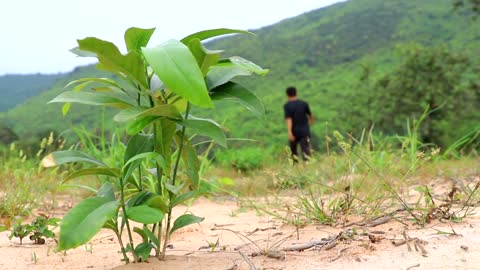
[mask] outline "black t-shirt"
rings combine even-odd
[[[292,132],[295,137],[301,137],[310,136],[310,133],[308,117],[311,113],[308,103],[298,99],[296,100],[290,101],[285,104],[284,107],[285,118],[292,118]]]

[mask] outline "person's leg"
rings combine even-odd
[[[311,152],[310,151],[310,146],[309,137],[308,136],[300,138],[300,144],[302,152],[302,157],[304,161],[308,160],[310,156]]]
[[[293,156],[291,156],[294,162],[298,162],[298,154],[297,150],[298,140],[296,139],[293,141],[289,141],[290,150],[292,155]]]

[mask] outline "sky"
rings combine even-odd
[[[79,1],[65,0],[1,0],[0,5],[0,74],[54,73],[71,71],[74,67],[96,62],[94,58],[80,58],[69,52],[69,48],[77,47],[76,40],[91,36],[116,43],[121,51],[125,52],[123,37],[125,30],[133,26],[143,28],[156,28],[148,46],[154,46],[172,38],[178,39],[198,31],[215,28],[254,29],[273,24],[287,18],[293,17],[317,8],[324,7],[344,0],[201,0],[173,0],[169,1],[155,0],[83,0]]]

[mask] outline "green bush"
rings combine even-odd
[[[247,172],[255,170],[261,168],[266,160],[266,154],[264,150],[260,148],[248,147],[249,148],[229,149],[220,151],[216,153],[216,160],[220,165],[225,166],[230,166],[234,168],[243,172]]]

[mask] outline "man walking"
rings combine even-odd
[[[314,119],[309,107],[308,103],[297,98],[297,91],[295,87],[288,87],[286,90],[288,100],[284,107],[284,111],[288,132],[288,136],[291,152],[294,159],[294,163],[298,161],[297,147],[299,143],[302,151],[302,157],[304,161],[308,159],[311,153],[310,150],[310,125],[313,124]]]

